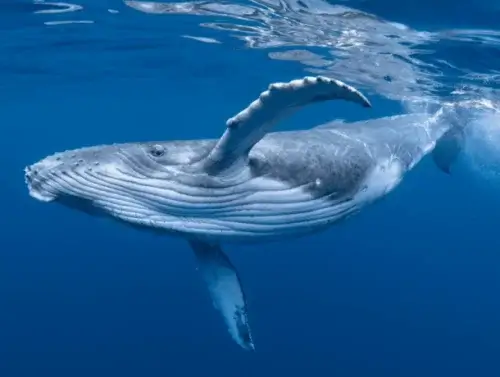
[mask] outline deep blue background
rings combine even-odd
[[[114,223],[30,199],[23,181],[23,167],[57,151],[95,144],[130,141],[216,137],[223,131],[225,120],[245,106],[271,82],[304,76],[301,65],[268,59],[264,50],[246,50],[239,42],[224,35],[217,36],[224,44],[205,44],[178,37],[198,27],[201,18],[149,16],[124,8],[119,1],[81,1],[87,13],[79,13],[77,18],[97,20],[95,25],[42,26],[43,15],[33,15],[30,3],[16,3],[0,17],[6,30],[1,39],[1,148],[0,201],[0,376],[5,377],[154,376],[217,377],[274,376],[499,377],[500,263],[498,229],[500,205],[495,190],[462,168],[452,178],[439,172],[428,157],[409,174],[398,189],[381,202],[323,234],[297,240],[254,246],[226,246],[229,255],[240,272],[248,298],[256,352],[248,353],[235,346],[212,306],[187,245],[182,240],[145,234]],[[453,2],[453,13],[444,2],[442,7],[372,1],[350,4],[379,15],[415,26],[435,27],[443,17],[454,27],[492,27],[498,7],[485,2],[473,8],[469,2]],[[366,114],[347,104],[317,105],[292,118],[283,128],[307,128],[334,117],[356,119],[386,115],[401,111],[398,105],[373,96],[374,109]],[[107,7],[121,10],[119,16],[104,12]]]

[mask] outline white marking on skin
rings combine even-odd
[[[357,202],[370,202],[385,195],[391,191],[398,185],[402,178],[404,171],[401,162],[395,158],[391,158],[382,161],[373,168],[372,172],[367,177],[364,183],[364,190],[355,195],[354,200]]]

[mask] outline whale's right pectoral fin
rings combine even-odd
[[[253,146],[262,139],[279,120],[306,105],[324,101],[340,99],[357,103],[365,107],[371,107],[370,103],[366,97],[356,89],[340,81],[322,76],[316,77],[306,77],[285,83],[274,83],[246,108],[231,118],[227,120],[226,129],[224,133],[208,156],[202,162],[202,169],[209,174],[218,174],[229,168],[241,159],[245,159]]]
[[[451,168],[458,158],[464,147],[465,139],[465,133],[463,127],[456,126],[451,128],[438,140],[434,149],[432,152],[432,157],[437,167],[443,172],[447,174],[451,174]]]
[[[254,350],[254,346],[248,322],[248,320],[245,296],[236,270],[219,245],[214,245],[201,241],[196,241],[192,240],[190,243],[196,257],[200,271],[209,291],[212,300],[215,307],[222,315],[229,332],[236,343],[237,343],[243,348],[249,350]]]

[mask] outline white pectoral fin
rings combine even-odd
[[[306,77],[285,83],[274,83],[246,108],[227,121],[225,131],[214,148],[203,162],[203,169],[212,174],[216,174],[227,168],[240,158],[245,157],[254,145],[261,140],[277,121],[306,105],[314,103],[340,99],[360,104],[365,107],[371,107],[370,103],[366,97],[356,89],[338,80],[319,76],[317,77]]]
[[[235,341],[243,348],[249,350],[254,350],[254,346],[248,322],[246,303],[245,296],[236,270],[219,245],[214,245],[201,241],[190,240],[189,242],[194,252],[198,263],[199,269],[206,284],[215,307],[222,315],[229,332]]]

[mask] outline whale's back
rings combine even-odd
[[[322,197],[327,195],[331,198],[347,197],[357,192],[369,172],[382,161],[397,159],[405,172],[411,169],[425,154],[429,152],[448,127],[441,119],[435,119],[429,114],[409,114],[351,123],[345,123],[341,121],[334,121],[309,130],[271,133],[267,135],[261,142],[256,145],[250,154],[250,165],[255,175],[265,175],[287,183],[294,187],[302,186],[316,196]]]

